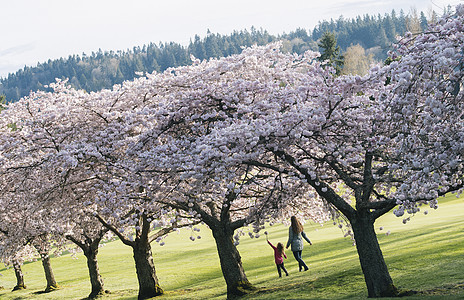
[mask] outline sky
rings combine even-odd
[[[196,34],[204,38],[208,29],[213,33],[229,34],[236,30],[249,29],[253,26],[258,29],[262,28],[272,34],[288,33],[298,28],[311,30],[322,20],[337,19],[341,16],[348,19],[365,14],[375,15],[389,13],[394,9],[398,14],[401,9],[407,14],[413,7],[426,13],[433,8],[439,15],[447,5],[464,4],[464,0],[289,0],[164,0],[0,0],[0,77],[5,77],[26,66],[35,66],[39,63],[75,54],[89,54],[93,51],[124,50],[150,43],[175,42],[186,46]]]

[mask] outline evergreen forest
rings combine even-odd
[[[0,93],[6,96],[7,101],[15,101],[35,90],[46,90],[47,85],[57,79],[69,79],[70,84],[77,89],[83,89],[87,91],[96,91],[111,87],[124,81],[134,79],[140,72],[144,73],[161,72],[171,67],[175,67],[191,63],[191,56],[202,60],[210,58],[219,57],[240,53],[243,47],[248,47],[254,44],[263,45],[278,40],[282,41],[284,50],[299,53],[309,50],[321,51],[319,42],[325,33],[329,32],[336,37],[337,44],[343,53],[351,46],[362,47],[366,55],[374,61],[383,61],[397,37],[402,35],[407,31],[417,33],[426,29],[428,23],[436,21],[437,15],[433,12],[426,16],[422,11],[419,15],[416,10],[412,9],[407,15],[401,10],[398,14],[394,9],[389,14],[373,16],[369,15],[359,16],[353,19],[346,19],[341,16],[336,20],[322,21],[312,30],[308,30],[300,28],[294,31],[276,36],[269,34],[265,29],[255,29],[235,31],[228,35],[215,34],[208,31],[204,39],[197,35],[190,42],[187,47],[174,42],[152,43],[123,51],[105,51],[99,50],[90,54],[71,55],[67,58],[62,58],[41,63],[34,67],[26,66],[14,73],[10,73],[6,78],[0,78]]]

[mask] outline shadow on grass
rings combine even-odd
[[[382,247],[387,246],[394,244],[397,248],[398,244],[396,243],[403,241],[405,244],[411,241],[416,241],[414,242],[422,243],[422,239],[424,238],[424,232],[427,232],[427,237],[429,240],[432,239],[436,242],[441,241],[450,241],[461,238],[461,232],[455,232],[450,235],[449,231],[454,229],[458,224],[451,225],[447,225],[433,224],[435,225],[425,226],[420,230],[414,230],[414,231],[393,233],[392,235],[387,237],[383,234],[376,234]],[[417,241],[414,239],[418,239]],[[404,238],[407,237],[407,239]]]
[[[253,299],[257,298],[264,299],[304,299],[326,299],[324,296],[326,290],[336,286],[346,285],[347,289],[346,294],[340,296],[340,298],[345,298],[352,299],[360,296],[359,286],[358,289],[353,289],[353,280],[359,280],[359,271],[355,268],[350,268],[340,272],[327,276],[312,278],[304,277],[302,276],[304,272],[290,280],[297,280],[295,281],[276,281],[275,286],[257,286],[257,290],[243,297],[243,299]]]
[[[108,290],[106,290],[101,293],[94,295],[90,295],[86,297],[82,298],[79,299],[81,300],[87,300],[102,299],[106,296],[110,296],[111,297],[112,292]]]
[[[453,295],[457,295],[464,294],[464,282],[458,282],[460,283],[450,284],[423,291],[419,291],[418,294],[426,296],[438,296]]]
[[[197,299],[192,297],[191,293],[200,292],[210,288],[206,287],[204,288],[189,288],[164,291],[163,295],[158,296],[150,299],[166,299],[164,298],[173,299],[171,298],[178,299]],[[108,299],[129,300],[138,300],[138,290],[134,289],[126,289],[122,290],[113,291],[97,299]],[[224,292],[223,294],[218,294],[210,297],[216,297],[227,296]],[[79,300],[88,300],[88,298],[83,298]],[[200,299],[208,299],[204,297]]]
[[[339,280],[338,284],[344,284],[340,280],[348,274],[344,272],[335,277],[329,276],[293,283],[271,287],[259,287],[258,290],[243,297],[242,299],[252,299],[256,298],[269,299],[290,299],[294,298],[301,299],[302,295],[306,299],[320,299],[325,298],[320,294],[322,294],[325,286],[333,284],[333,281]],[[464,282],[446,285],[426,290],[412,291],[414,290],[400,290],[400,294],[398,298],[405,299],[424,299],[464,299]],[[365,295],[360,294],[359,290],[348,291],[347,294],[341,295],[336,299],[367,299],[367,291],[365,291]],[[387,299],[396,299],[394,298],[384,298]]]
[[[250,297],[252,298],[257,295],[263,295],[270,294],[274,293],[278,291],[280,292],[291,291],[306,289],[310,288],[314,288],[314,283],[317,279],[313,280],[312,280],[301,282],[288,284],[284,286],[266,287],[260,287],[254,292],[249,293],[246,297]],[[271,296],[273,295],[268,295]]]
[[[179,289],[168,291],[164,291],[166,292],[162,295],[165,296],[171,297],[178,296],[184,296],[188,299],[188,295],[194,292],[197,292],[205,289],[200,288],[187,288],[185,289]]]
[[[45,291],[47,290],[42,290],[31,293],[35,295],[48,294],[58,289],[51,289],[53,290]]]

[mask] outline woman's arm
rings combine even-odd
[[[289,228],[289,236],[286,247],[287,248],[289,247],[293,239],[293,231],[291,225]]]
[[[301,234],[304,239],[311,245],[312,245],[311,241],[309,239],[306,235],[304,231],[302,231]]]

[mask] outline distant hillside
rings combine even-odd
[[[396,41],[395,36],[404,34],[408,30],[423,30],[427,25],[427,19],[422,12],[419,18],[416,12],[406,16],[402,11],[398,14],[393,10],[390,14],[371,16],[367,15],[353,19],[345,19],[341,17],[336,20],[322,21],[312,30],[300,29],[277,36],[270,35],[266,30],[256,29],[236,31],[229,35],[212,34],[208,31],[206,37],[200,38],[197,34],[187,47],[173,42],[156,44],[152,43],[124,51],[110,52],[97,51],[90,54],[74,55],[56,60],[40,63],[35,67],[26,67],[7,77],[0,79],[0,93],[6,96],[7,101],[15,101],[34,90],[42,90],[57,78],[69,78],[69,82],[76,88],[92,91],[101,90],[134,78],[137,72],[161,72],[170,67],[190,64],[190,54],[200,59],[215,57],[222,57],[241,52],[242,47],[250,46],[254,44],[263,45],[276,40],[283,40],[285,50],[300,53],[309,49],[318,50],[317,41],[325,31],[329,31],[335,33],[342,51],[351,45],[358,44],[372,53],[376,59],[381,60],[385,59],[390,45]]]

